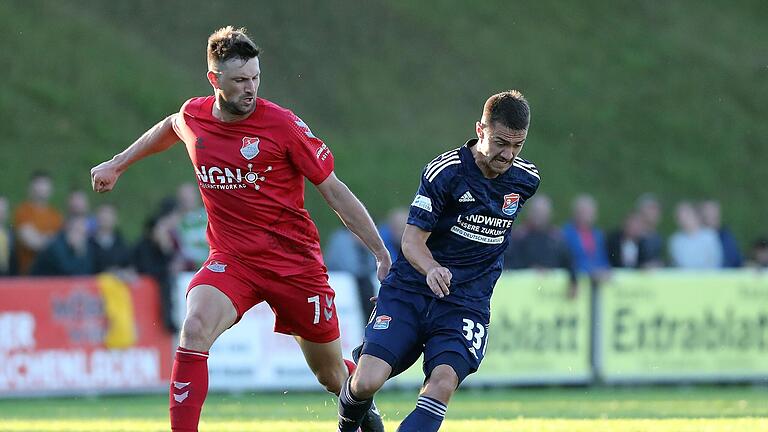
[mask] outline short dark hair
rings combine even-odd
[[[530,120],[530,109],[527,101],[520,91],[514,90],[508,90],[491,96],[485,103],[482,117],[487,124],[497,122],[514,130],[524,130],[528,128]]]
[[[231,26],[227,26],[219,29],[212,33],[208,39],[207,46],[207,61],[210,70],[214,64],[219,64],[234,58],[242,59],[246,61],[259,55],[260,50],[248,36],[246,29],[242,27],[237,29]]]

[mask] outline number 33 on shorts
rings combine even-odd
[[[482,347],[481,355],[484,356],[487,345],[487,334],[488,324],[484,324],[479,322],[476,322],[470,319],[464,318],[462,331],[465,339],[468,341],[468,349],[477,359],[478,355],[477,353]]]

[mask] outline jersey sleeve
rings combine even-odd
[[[174,131],[179,139],[183,140],[184,136],[184,129],[186,125],[185,115],[188,110],[195,105],[199,104],[198,102],[200,98],[190,98],[182,105],[177,113],[171,114],[171,124]]]
[[[298,117],[292,114],[288,128],[290,132],[290,145],[287,153],[290,160],[303,176],[307,178],[315,185],[322,183],[333,171],[334,167],[334,158],[332,153],[326,144],[314,135],[308,126]]]
[[[450,197],[450,176],[446,175],[441,175],[436,177],[431,180],[426,176],[426,167],[422,174],[419,189],[410,207],[409,215],[407,223],[418,227],[425,231],[432,232]]]

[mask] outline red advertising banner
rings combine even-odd
[[[127,284],[108,274],[97,277],[69,278],[18,278],[0,279],[0,396],[58,393],[72,394],[106,392],[126,392],[166,387],[172,361],[171,335],[162,326],[157,288],[153,281],[143,278]]]

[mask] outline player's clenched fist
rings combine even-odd
[[[452,274],[448,268],[437,266],[429,270],[426,276],[427,283],[430,289],[440,298],[450,294],[449,288],[451,283]]]
[[[91,169],[91,181],[93,190],[100,193],[107,192],[112,190],[120,174],[117,169],[116,169],[112,160],[101,163]]]

